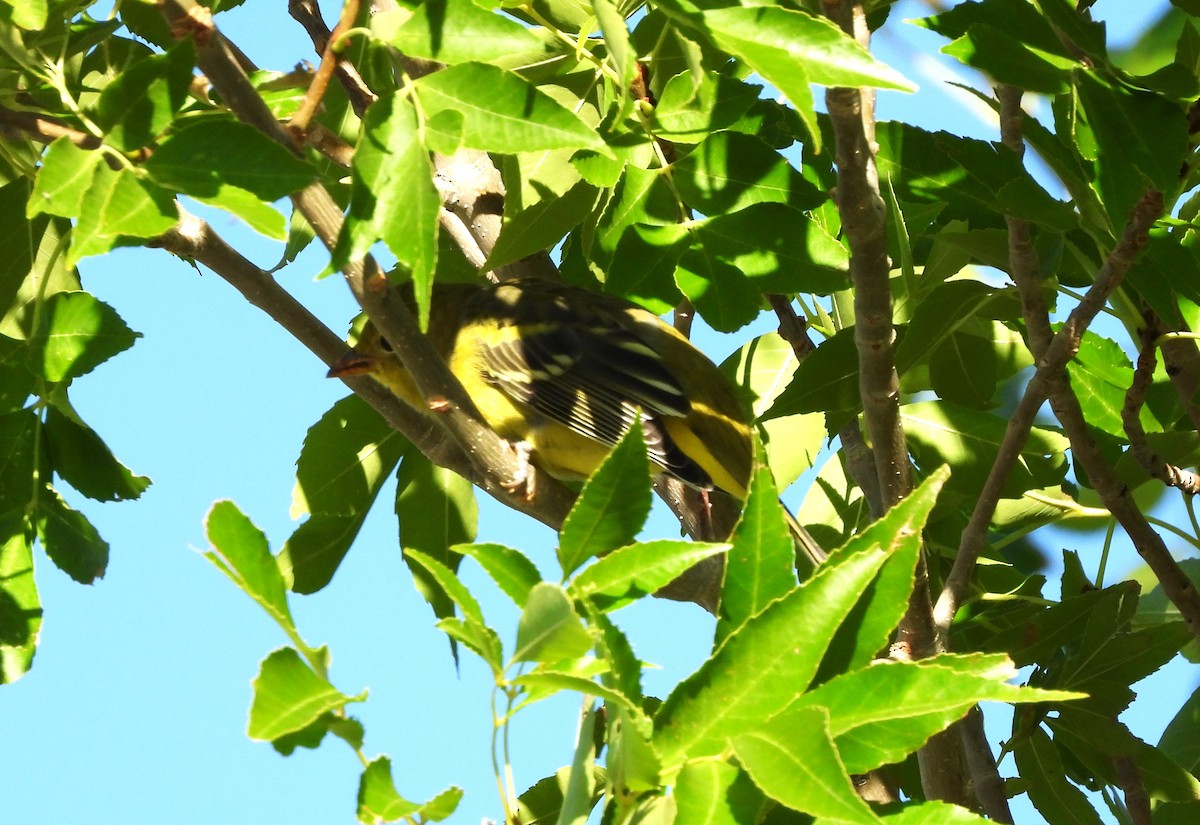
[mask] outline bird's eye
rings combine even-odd
[[[394,351],[392,346],[388,340],[384,337],[380,337],[379,340],[380,347],[386,352],[391,353]]]

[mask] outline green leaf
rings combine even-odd
[[[48,381],[59,382],[85,375],[106,360],[131,346],[141,335],[129,329],[114,309],[85,292],[58,292],[46,301],[30,355],[32,369]]]
[[[1007,83],[1031,92],[1047,94],[1062,94],[1070,89],[1073,69],[1081,67],[1078,61],[1036,48],[1020,38],[987,23],[970,26],[967,33],[942,49],[943,52],[987,74],[998,83]]]
[[[283,214],[247,190],[225,183],[220,183],[214,196],[191,196],[199,202],[225,211],[241,219],[253,230],[272,240],[283,240],[287,238],[286,223]]]
[[[754,417],[761,417],[792,379],[800,363],[792,347],[779,334],[770,332],[751,340],[736,351],[721,364],[721,369],[735,385],[752,399],[751,406]],[[788,416],[758,422],[767,457],[777,486],[784,490],[807,470],[811,469],[824,446],[826,431],[824,414]]]
[[[1087,690],[1090,683],[1114,681],[1122,685],[1131,685],[1158,670],[1178,652],[1191,636],[1183,622],[1169,622],[1143,628],[1130,633],[1116,633],[1105,641],[1100,651],[1084,649],[1064,666],[1061,677],[1063,686]]]
[[[571,690],[586,696],[599,698],[613,706],[614,710],[622,708],[640,715],[642,711],[633,701],[616,690],[597,683],[585,677],[573,674],[553,671],[538,670],[533,672],[522,674],[512,679],[511,684],[533,689],[547,694],[564,690]]]
[[[728,7],[704,11],[703,18],[719,44],[743,59],[757,71],[787,94],[786,86],[775,77],[801,67],[811,82],[831,87],[869,87],[913,91],[917,88],[915,84],[875,58],[864,48],[827,19],[813,16],[805,12],[775,7]]]
[[[560,534],[558,556],[564,577],[568,577],[590,558],[602,556],[614,549],[631,543],[644,524],[651,505],[648,458],[642,428],[638,426],[630,428],[588,480],[564,521]]]
[[[450,817],[457,809],[463,795],[463,790],[452,785],[421,805],[420,812],[426,821],[441,821]]]
[[[429,119],[446,110],[460,112],[463,117],[462,147],[501,153],[529,152],[565,147],[602,149],[603,143],[596,132],[571,111],[516,74],[481,63],[462,63],[428,75],[418,80],[416,87],[423,111]]]
[[[621,234],[608,265],[604,289],[607,293],[620,295],[641,305],[656,314],[663,314],[675,307],[682,297],[673,277],[679,260],[690,244],[693,236],[685,227],[679,225],[657,226],[640,224],[628,225]]]
[[[0,517],[6,519],[28,511],[36,500],[34,481],[38,476],[49,477],[50,468],[46,466],[44,455],[37,449],[41,424],[36,413],[29,409],[21,410],[0,416],[0,456],[3,456],[2,472],[0,472]]]
[[[435,465],[414,451],[400,466],[395,510],[399,520],[400,544],[405,550],[405,562],[415,557],[409,552],[417,549],[452,573],[458,569],[462,557],[450,549],[454,545],[470,541],[475,538],[478,522],[478,506],[471,483],[453,472]],[[415,566],[410,563],[409,567],[414,575],[414,584],[438,617],[453,615],[450,602],[455,596],[444,591],[444,582],[437,576],[430,577],[424,563]]]
[[[856,412],[862,409],[858,383],[858,357],[853,328],[841,330],[821,344],[801,362],[791,381],[777,397],[771,407],[760,416],[763,421],[804,413]]]
[[[769,469],[760,463],[751,479],[749,494],[740,519],[731,538],[732,545],[726,559],[724,577],[719,605],[716,639],[717,644],[776,599],[782,597],[795,588],[797,581],[795,569],[796,551],[791,535],[780,515],[778,495]]]
[[[1200,688],[1197,688],[1179,710],[1166,727],[1158,744],[1158,748],[1183,767],[1194,773],[1200,764]]]
[[[44,30],[47,23],[49,10],[47,0],[3,0],[8,7],[12,22],[21,28],[31,32],[38,32]]]
[[[229,577],[235,584],[255,601],[284,628],[295,629],[287,601],[283,578],[269,548],[266,537],[231,501],[219,501],[210,509],[205,522],[206,533],[214,552],[205,553],[205,557]]]
[[[136,499],[151,483],[148,477],[136,475],[118,461],[98,434],[71,414],[51,405],[46,413],[44,434],[55,472],[82,494],[98,501],[118,501]]]
[[[391,760],[385,756],[380,756],[368,763],[360,779],[357,800],[357,821],[367,824],[395,821],[407,817],[417,817],[424,821],[436,822],[448,818],[457,808],[463,794],[462,790],[456,787],[448,788],[423,804],[413,803],[403,798],[396,789],[391,771]]]
[[[995,289],[975,280],[954,280],[937,285],[916,304],[904,336],[896,348],[896,369],[902,375],[932,356],[936,349],[955,332],[978,317],[984,317],[982,311],[997,293]]]
[[[261,664],[259,673],[253,681],[254,695],[250,713],[247,735],[253,739],[269,741],[312,724],[324,713],[344,707],[347,703],[365,700],[365,692],[357,697],[349,697],[336,690],[328,681],[314,673],[293,648],[283,647],[272,652]]]
[[[202,118],[191,122],[165,139],[143,166],[156,182],[170,189],[194,196],[217,197],[222,184],[228,184],[250,192],[266,202],[277,200],[303,188],[316,177],[315,170],[308,164],[252,126],[223,118]]]
[[[727,738],[745,730],[758,718],[783,709],[796,693],[808,686],[837,627],[875,577],[888,555],[880,548],[872,548],[846,558],[840,565],[828,565],[790,594],[773,603],[730,636],[712,658],[673,691],[655,719],[655,744],[666,766],[679,764],[686,758],[720,753]]]
[[[584,628],[567,595],[560,586],[547,582],[540,582],[530,592],[519,621],[516,648],[513,654],[514,661],[546,662],[550,663],[581,656],[591,647],[592,639]]]
[[[675,143],[693,144],[699,142],[713,132],[729,128],[742,118],[759,97],[762,87],[716,72],[708,71],[697,77],[690,72],[682,72],[671,77],[666,83],[650,118],[655,135]]]
[[[1054,744],[1041,728],[1034,728],[1027,737],[1020,739],[1013,749],[1016,765],[1030,800],[1051,825],[1101,825],[1102,821],[1079,788],[1067,780],[1064,766]]]
[[[494,630],[470,620],[462,620],[451,616],[438,621],[436,627],[441,630],[455,643],[461,643],[479,655],[492,670],[493,674],[498,677],[503,670],[503,645]],[[457,652],[455,648],[455,657],[457,662]]]
[[[617,182],[600,218],[597,222],[594,240],[591,245],[591,251],[601,265],[606,262],[628,227],[638,224],[654,226],[668,226],[677,224],[680,217],[679,206],[663,175],[658,170],[648,170],[627,164]]]
[[[999,224],[997,213],[1027,219],[1052,230],[1067,231],[1079,222],[1070,205],[1054,199],[1032,177],[1014,153],[1001,145],[965,138],[945,132],[932,133],[900,122],[878,123],[877,133],[880,149],[877,157],[880,177],[889,179],[902,203],[946,203],[943,220],[968,219],[974,228]]]
[[[446,565],[429,555],[418,550],[406,548],[404,552],[406,558],[410,558],[429,573],[431,577],[461,611],[466,620],[482,626],[486,626],[482,610],[478,602],[453,571]]]
[[[83,514],[69,507],[53,489],[46,485],[38,498],[38,536],[47,555],[57,567],[81,584],[92,584],[96,579],[104,577],[109,557],[109,545],[100,536],[97,530]]]
[[[77,146],[65,136],[54,141],[41,158],[41,164],[26,206],[26,214],[30,218],[43,213],[76,219],[82,213],[84,201],[98,166],[104,163],[102,152],[86,150]]]
[[[501,61],[515,54],[545,50],[542,41],[533,31],[501,13],[482,8],[469,0],[429,0],[412,9],[385,11],[371,17],[371,28],[378,37],[407,56],[430,59],[449,64],[471,61],[490,62]]]
[[[938,468],[904,502],[870,525],[833,554],[833,559],[876,545],[885,549],[890,555],[870,589],[859,600],[847,618],[836,631],[822,662],[817,677],[818,684],[836,674],[867,666],[889,642],[893,631],[903,615],[912,589],[921,543],[911,527],[912,513],[929,512],[949,475],[949,468]]]
[[[1006,656],[970,654],[962,655],[947,654],[912,662],[884,661],[834,678],[801,697],[787,710],[762,724],[768,730],[793,712],[794,708],[822,707],[828,713],[829,729],[848,772],[864,773],[886,764],[899,762],[922,746],[933,735],[945,729],[981,701],[999,701],[1011,703],[1061,701],[1085,697],[1080,693],[1024,688],[1007,682],[1018,674]]]
[[[32,537],[25,517],[9,514],[0,524],[3,530],[3,537],[0,541],[0,685],[11,684],[27,672],[31,666],[41,628],[43,611],[34,576]]]
[[[339,248],[351,258],[362,257],[377,239],[382,239],[404,268],[411,272],[416,283],[421,284],[433,273],[437,261],[438,213],[442,203],[433,182],[434,172],[427,149],[422,141],[416,112],[411,103],[394,95],[383,95],[371,105],[364,116],[361,133],[352,166],[351,201]],[[348,252],[342,248],[347,240],[349,244]]]
[[[748,774],[737,767],[717,758],[687,761],[676,777],[674,793],[678,812],[676,821],[705,825],[741,825],[755,821],[764,801],[762,793],[751,780]]]
[[[675,272],[675,280],[681,292],[689,299],[706,322],[715,329],[722,332],[736,331],[758,317],[762,298],[760,290],[736,267],[709,254],[705,250],[693,248],[681,257]]]
[[[563,807],[563,796],[570,774],[570,766],[564,766],[555,773],[540,780],[519,796],[517,808],[521,822],[534,823],[557,823]],[[593,784],[596,788],[593,800],[593,806],[603,794],[605,772],[603,768],[593,768],[594,773]],[[580,740],[590,741],[586,736]]]
[[[991,400],[997,390],[998,368],[995,348],[992,341],[973,334],[955,333],[942,343],[933,354],[929,365],[931,386],[940,398],[977,409],[986,409],[994,406]]]
[[[384,755],[369,762],[363,772],[359,783],[357,801],[357,819],[362,823],[391,822],[417,814],[421,806],[403,798],[396,789],[391,772],[391,760]]]
[[[1066,748],[1096,776],[1113,786],[1119,786],[1120,780],[1114,767],[1114,758],[1130,757],[1136,766],[1142,784],[1151,800],[1172,802],[1194,802],[1200,799],[1200,781],[1160,749],[1151,746],[1132,734],[1126,726],[1110,716],[1106,716],[1084,707],[1068,706],[1060,709],[1056,718],[1047,719],[1047,723],[1054,733],[1055,743],[1061,748]]]
[[[603,611],[610,612],[630,604],[661,589],[700,561],[725,551],[730,545],[679,540],[659,540],[635,544],[613,551],[579,573],[571,583],[570,592],[577,598],[587,598]]]
[[[879,823],[878,819],[864,801],[858,797],[830,737],[828,715],[820,708],[812,706],[778,721],[770,727],[732,736],[731,743],[740,763],[765,793],[792,809],[840,822],[857,823]]]
[[[688,205],[710,217],[734,212],[752,204],[767,202],[787,204],[800,210],[816,208],[828,197],[808,181],[776,151],[759,138],[738,133],[721,132],[711,135],[674,164],[676,186]]]
[[[880,818],[888,825],[986,825],[993,821],[958,806],[938,801],[928,801],[923,803],[906,805],[901,811],[884,815]]]
[[[405,561],[414,575],[415,584],[430,603],[435,605],[435,615],[443,616],[437,626],[453,640],[461,641],[481,656],[498,677],[504,667],[502,645],[496,632],[487,625],[478,602],[449,566],[418,550],[406,548],[404,552]],[[461,621],[453,616],[453,606],[457,606],[464,616]],[[455,555],[455,567],[459,557]]]
[[[893,538],[889,544],[850,545],[837,553],[811,577],[785,597],[776,600],[731,635],[709,660],[675,689],[657,714],[655,744],[666,766],[679,765],[685,758],[719,754],[728,739],[754,726],[756,722],[787,707],[811,683],[828,648],[841,626],[893,553],[916,542],[942,480],[940,476],[892,510],[887,522]]]
[[[819,150],[821,131],[817,128],[810,83],[850,87],[867,86],[915,91],[916,86],[894,70],[877,60],[864,48],[827,20],[789,9],[759,6],[722,8],[704,11],[701,18],[707,31],[720,47],[740,58],[783,93],[791,102],[808,128],[814,147]]]
[[[510,212],[514,206],[506,199],[506,211],[505,222],[500,235],[485,264],[489,268],[513,262],[532,254],[552,248],[572,229],[580,224],[592,210],[596,201],[597,189],[586,181],[579,180],[564,194],[535,202],[516,212]]]
[[[589,0],[592,11],[600,27],[610,62],[617,73],[621,90],[629,89],[634,72],[637,55],[631,48],[629,31],[624,15],[613,0]]]
[[[643,702],[641,682],[642,663],[635,654],[627,637],[612,621],[609,616],[596,610],[592,605],[584,603],[587,625],[597,629],[599,634],[595,641],[595,653],[597,658],[603,660],[607,665],[607,670],[601,673],[602,682],[607,686],[617,690],[640,706]]]
[[[636,707],[632,709],[618,704],[610,704],[606,707],[608,724],[605,738],[608,749],[605,762],[610,791],[620,802],[628,805],[641,793],[657,791],[662,786],[661,763],[649,740],[652,724]]]
[[[1061,56],[1069,56],[1069,49],[1056,34],[1053,28],[1037,7],[1022,0],[989,0],[989,2],[976,2],[960,4],[939,14],[912,22],[938,33],[949,39],[963,37],[973,25],[987,25],[995,27],[1039,50],[1051,52]]]
[[[537,566],[518,550],[494,543],[479,543],[477,544],[460,544],[450,547],[451,551],[472,558],[479,563],[505,594],[509,596],[519,608],[525,606],[530,590],[542,580]]]
[[[388,425],[378,413],[357,395],[351,395],[337,402],[307,431],[297,462],[297,482],[293,492],[292,517],[296,518],[305,513],[347,516],[363,514],[372,505],[382,484],[394,470],[406,448],[405,439]]]
[[[305,594],[315,593],[329,583],[359,532],[367,513],[363,512],[354,516],[320,514],[312,515],[294,531],[281,548],[278,558],[278,565],[288,588],[294,592]]]
[[[975,495],[983,486],[1007,427],[1007,421],[1000,416],[959,406],[950,402],[929,401],[906,405],[901,408],[901,415],[909,447],[918,466],[925,469],[948,464],[955,468],[947,487],[968,497]],[[1024,490],[1049,486],[1061,482],[1068,468],[1065,453],[1069,444],[1063,435],[1035,426],[1022,446],[1020,460],[1008,477],[1004,490],[1005,497],[1019,497]]]
[[[95,166],[92,182],[85,193],[68,256],[68,264],[73,265],[83,258],[160,235],[175,225],[179,219],[178,209],[169,193],[151,181],[128,170],[114,171],[104,164]]]
[[[148,56],[127,66],[101,91],[94,115],[95,124],[105,131],[105,142],[125,152],[131,152],[148,145],[167,128],[187,100],[195,57],[192,41],[187,38],[164,54]]]
[[[849,286],[849,254],[846,248],[800,210],[781,203],[763,202],[706,221],[697,228],[696,233],[706,252],[732,265],[748,277],[762,292],[830,294]]]
[[[1180,108],[1157,95],[1114,84],[1094,72],[1078,72],[1077,77],[1079,99],[1099,148],[1097,184],[1113,226],[1121,227],[1149,184],[1161,191],[1173,191],[1178,183],[1180,166],[1188,142],[1187,123]]]
[[[583,825],[596,802],[596,792],[595,749],[590,734],[594,727],[596,714],[594,702],[589,702],[581,714],[573,757],[569,769],[562,795],[562,805],[558,821],[559,825]]]

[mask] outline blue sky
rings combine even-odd
[[[107,576],[93,587],[78,587],[39,556],[38,582],[47,615],[33,671],[0,691],[0,724],[5,744],[0,762],[0,808],[9,822],[352,822],[359,764],[351,751],[336,740],[286,758],[244,736],[251,681],[263,656],[287,641],[272,622],[204,559],[203,517],[215,500],[233,499],[278,547],[295,526],[288,516],[295,459],[306,430],[345,391],[315,358],[217,277],[156,250],[124,250],[82,264],[85,287],[116,308],[143,340],[71,387],[75,406],[128,466],[155,481],[139,502],[99,506],[74,497],[113,548]],[[455,823],[500,817],[490,760],[490,675],[467,653],[457,674],[446,645],[401,563],[387,492],[331,585],[319,594],[292,600],[299,628],[309,643],[330,645],[333,683],[350,695],[369,688],[370,699],[352,711],[366,724],[366,753],[388,753],[400,792],[417,801],[456,783],[467,791]],[[705,658],[712,622],[695,606],[648,600],[617,615],[641,657],[662,667],[647,675],[647,692],[663,695]],[[878,52],[923,86],[918,96],[882,95],[881,114],[991,139],[991,127],[948,103],[944,86],[911,63],[911,42],[927,53],[937,38],[897,20],[921,14],[915,4],[903,2]],[[516,782],[522,788],[569,761],[578,701],[568,696],[539,706],[515,722]],[[283,69],[311,56],[311,46],[278,5],[253,1],[219,19],[228,34],[260,65]],[[342,332],[357,308],[339,279],[313,280],[326,261],[311,250],[278,278],[335,330]],[[483,498],[481,538],[521,546],[549,573],[555,537],[547,530]],[[1152,742],[1168,720],[1158,708],[1175,709],[1194,686],[1185,670],[1176,667],[1155,682],[1154,703],[1138,703],[1131,725]],[[508,643],[515,636],[516,614],[468,560],[463,575]],[[222,214],[208,215],[218,231],[262,266],[274,265],[280,250]],[[1130,33],[1168,4],[1100,0],[1098,13],[1119,16],[1109,30]],[[672,537],[678,528],[661,517],[648,533]],[[714,358],[719,361],[735,344],[723,341]]]

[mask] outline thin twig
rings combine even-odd
[[[324,22],[314,0],[289,0],[288,7],[289,13],[308,33],[316,51],[321,57],[321,69],[325,68],[327,55],[330,59],[328,73],[336,72],[339,82],[347,94],[353,110],[360,118],[376,97],[349,61],[338,59],[332,53],[331,46],[336,40]],[[358,0],[350,0],[356,8],[346,23],[345,7],[338,28],[338,33],[344,30],[342,25],[352,26],[357,15]],[[321,88],[318,96],[323,96],[325,88]],[[323,83],[328,84],[328,75]],[[310,95],[315,94],[310,86]]]
[[[863,439],[858,419],[853,417],[839,432],[847,469],[851,478],[864,494],[872,520],[880,518],[886,513],[879,487],[879,481],[872,452]],[[783,295],[769,294],[768,299],[779,322],[778,332],[783,339],[789,343],[799,361],[817,348],[808,335],[806,322],[795,311],[790,301]]]
[[[955,726],[961,735],[971,777],[972,787],[988,818],[995,822],[1011,824],[1013,820],[1006,791],[985,732],[983,712],[977,704]]]
[[[32,112],[16,110],[0,105],[0,132],[18,135],[22,138],[28,138],[43,143],[50,143],[61,137],[65,137],[77,146],[86,149],[97,149],[102,145],[100,138],[74,128],[57,118]]]
[[[335,50],[339,36],[354,25],[360,5],[359,0],[344,0],[341,16],[337,25],[322,50],[320,63],[302,102],[289,121],[288,128],[298,135],[304,135],[319,107],[338,64],[343,62]]]
[[[1153,324],[1154,318],[1148,315],[1140,337],[1141,348],[1132,380],[1126,395],[1122,410],[1123,427],[1130,443],[1130,451],[1137,462],[1148,474],[1168,486],[1175,487],[1190,496],[1200,492],[1200,476],[1193,472],[1168,463],[1158,455],[1150,445],[1140,419],[1140,412],[1145,402],[1157,363],[1155,348],[1160,332]]]
[[[1093,284],[1040,355],[1037,368],[1017,406],[1012,413],[996,457],[967,526],[963,532],[957,556],[934,611],[938,630],[944,637],[967,592],[976,562],[986,542],[987,529],[1007,479],[1027,438],[1037,412],[1062,376],[1065,366],[1077,351],[1083,333],[1115,289],[1147,242],[1149,229],[1163,212],[1162,194],[1150,188],[1134,208],[1120,240],[1110,252],[1097,274]],[[1043,316],[1034,314],[1027,322],[1032,346],[1036,348],[1040,333],[1029,323]],[[1022,306],[1033,300],[1022,292]],[[1200,620],[1200,601],[1197,601],[1196,619]],[[1072,443],[1073,449],[1079,450],[1086,445]],[[1109,510],[1121,518],[1110,504]]]
[[[1151,801],[1133,757],[1126,755],[1113,757],[1112,761],[1116,774],[1118,784],[1124,794],[1125,806],[1130,818],[1131,825],[1152,825],[1152,814]]]
[[[1195,339],[1167,335],[1162,337],[1158,344],[1162,352],[1166,372],[1176,390],[1177,396],[1194,429],[1200,432],[1200,407],[1195,400],[1197,393],[1200,389],[1200,350]],[[1185,324],[1179,322],[1180,332],[1190,332]]]

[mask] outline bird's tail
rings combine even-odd
[[[786,521],[798,551],[804,555],[812,564],[814,568],[819,567],[827,558],[827,554],[821,546],[781,501]]]

